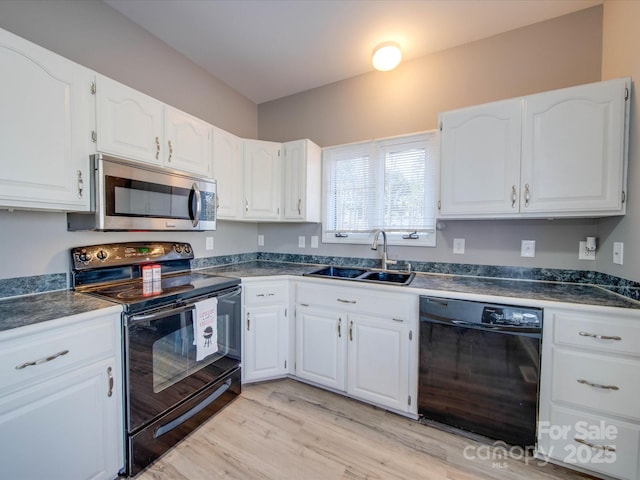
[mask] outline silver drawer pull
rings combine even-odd
[[[605,385],[593,383],[588,381],[584,379],[578,379],[577,381],[578,383],[587,385],[593,387],[602,389],[618,391],[620,387],[613,385]]]
[[[615,452],[616,450],[615,446],[605,445],[599,445],[591,443],[579,438],[574,438],[574,441],[590,447],[596,449],[604,450],[605,451]]]
[[[602,340],[609,340],[620,341],[623,339],[619,336],[611,336],[595,334],[587,332],[581,331],[580,330],[579,335],[585,337],[589,337]]]
[[[398,322],[402,323],[403,321],[403,319],[396,318],[392,318],[392,319],[394,322]]]
[[[358,303],[354,300],[349,300],[338,298],[337,297],[337,301],[341,303],[350,304],[355,304]]]
[[[29,366],[34,366],[49,362],[61,356],[68,354],[70,350],[64,350],[50,356],[41,358],[37,360],[30,362],[26,362],[22,364],[15,367],[15,369],[23,369]]]
[[[260,293],[255,295],[258,297],[270,297],[276,295],[273,293]]]

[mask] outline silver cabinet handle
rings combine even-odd
[[[77,170],[77,182],[78,198],[82,198],[83,196],[84,184],[81,170]]]
[[[299,197],[297,205],[298,214],[301,215],[301,201],[302,201]]]
[[[602,340],[607,340],[620,341],[623,339],[619,336],[612,336],[596,334],[591,333],[582,331],[581,332],[580,330],[579,335],[585,337],[589,337]]]
[[[245,200],[245,212],[248,213],[249,211],[249,205],[248,200]]]
[[[112,372],[112,367],[108,367],[107,370],[108,379],[108,383],[109,389],[107,395],[109,397],[111,397],[113,393],[114,381],[113,375]]]
[[[615,452],[616,450],[615,446],[605,445],[599,445],[588,442],[580,438],[575,438],[574,436],[574,441],[585,445],[595,449],[598,449],[606,451]]]
[[[338,338],[341,338],[341,318],[339,318],[338,325]]]
[[[353,321],[350,322],[349,331],[349,337],[350,341],[353,341]]]
[[[588,381],[584,379],[577,379],[578,383],[587,385],[596,388],[616,391],[620,390],[618,389],[620,388],[614,385],[606,385],[594,383]]]
[[[155,137],[156,149],[156,154],[155,156],[156,160],[159,159],[160,151],[160,141],[158,136]]]
[[[337,301],[341,303],[350,304],[355,304],[358,303],[354,300],[348,300],[340,298],[337,298]]]
[[[168,162],[171,162],[173,150],[172,144],[171,140],[168,140],[168,144],[169,152]]]
[[[524,196],[525,202],[525,207],[527,207],[529,206],[530,198],[530,188],[529,184],[526,184],[525,187],[525,192]]]
[[[251,314],[247,313],[247,331],[250,331],[250,315]]]
[[[515,208],[515,206],[517,199],[517,194],[516,187],[514,184],[512,187],[511,199],[512,203],[512,208]]]
[[[34,366],[49,362],[57,358],[65,355],[69,353],[69,350],[64,350],[49,356],[38,359],[34,361],[24,363],[15,367],[15,369],[23,369],[29,366]]]

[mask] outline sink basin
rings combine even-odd
[[[415,276],[415,273],[411,273],[387,271],[374,271],[362,269],[346,267],[328,266],[303,274],[306,276],[343,279],[347,280],[360,281],[375,283],[385,283],[397,285],[409,285]]]
[[[401,285],[408,285],[412,281],[415,276],[415,273],[392,272],[386,271],[371,271],[360,277],[361,280],[375,282],[389,283]]]
[[[329,266],[305,274],[305,275],[314,276],[332,277],[337,278],[354,279],[368,272],[367,270],[354,268],[342,267]]]

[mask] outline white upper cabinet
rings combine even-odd
[[[2,74],[2,88],[0,94],[0,207],[11,208],[84,211],[89,210],[89,156],[92,152],[91,132],[92,110],[91,85],[94,73],[62,57],[10,33],[0,29],[0,70]]]
[[[523,114],[522,157],[522,185],[524,189],[522,211],[526,213],[572,213],[582,212],[624,213],[623,192],[625,188],[625,149],[627,100],[631,82],[621,79],[582,86],[525,97]]]
[[[174,108],[165,105],[165,139],[166,145],[165,166],[209,177],[211,176],[212,140],[212,125]]]
[[[482,215],[487,213],[506,214],[517,213],[519,209],[520,165],[521,100],[513,99],[504,101],[442,113],[440,117],[441,132],[441,215],[478,214]]]
[[[212,177],[217,181],[218,213],[217,218],[233,220],[242,218],[242,204],[243,200],[242,189],[242,140],[238,137],[214,126],[213,133],[213,155],[212,162],[213,170]]]
[[[592,216],[621,215],[625,213],[627,143],[630,79],[625,78],[559,90],[442,113],[440,117],[441,141],[441,177],[439,215],[443,218],[492,218],[507,217]]]
[[[255,140],[244,140],[243,178],[244,192],[244,218],[250,220],[279,220],[281,215],[281,200],[282,196],[281,185],[282,180],[281,147],[280,143]]]
[[[163,162],[165,145],[163,131],[163,104],[155,99],[106,77],[99,75],[97,81],[97,151],[112,154],[116,156],[162,166]]]
[[[99,76],[96,89],[97,103],[97,151],[123,158],[175,169],[207,177],[211,177],[212,127],[207,123],[131,88],[103,76]]]
[[[320,222],[321,208],[321,148],[308,139],[283,143],[283,220],[290,221]]]

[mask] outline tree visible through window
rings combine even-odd
[[[437,174],[437,137],[435,131],[427,133],[348,145],[325,148],[323,155],[323,191],[324,205],[323,242],[364,243],[369,241],[370,233],[380,227],[389,233],[390,244],[425,245],[435,245],[435,225]]]

